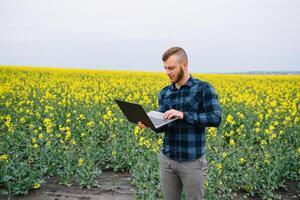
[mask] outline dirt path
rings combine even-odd
[[[300,192],[298,187],[299,187],[297,182],[296,181],[292,181],[288,180],[286,183],[286,189],[281,188],[277,189],[274,193],[278,196],[280,196],[282,200],[299,200],[300,198]],[[243,197],[245,193],[241,192],[239,192],[236,200],[262,200],[257,195],[253,197],[249,197],[245,199],[244,197]]]
[[[22,195],[16,196],[11,199],[16,200],[76,200],[128,200],[135,199],[135,191],[133,187],[130,183],[131,174],[125,173],[106,171],[108,172],[104,172],[99,176],[98,181],[100,188],[82,189],[78,186],[74,186],[68,187],[63,185],[59,185],[57,179],[53,178],[50,178],[45,185],[43,185],[40,189],[31,191],[26,195]]]
[[[131,175],[127,172],[124,173],[120,172],[104,171],[98,178],[99,188],[82,189],[78,186],[71,186],[59,185],[57,179],[52,177],[38,190],[31,190],[28,194],[15,196],[11,200],[128,200],[135,199],[135,191],[134,187],[130,183]],[[283,200],[296,200],[300,199],[300,195],[298,183],[293,181],[287,181],[287,190],[279,189],[275,192],[278,196],[279,194]],[[245,200],[243,191],[238,193],[236,200]],[[259,197],[249,197],[245,199],[248,200],[259,200]],[[0,200],[4,199],[6,198],[0,196]]]

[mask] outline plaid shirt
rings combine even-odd
[[[191,76],[184,85],[177,89],[174,83],[163,88],[160,92],[158,97],[159,109],[158,111],[163,112],[172,109],[178,110],[184,113],[184,117],[156,130],[157,133],[161,132],[165,132],[162,151],[164,154],[175,160],[181,161],[197,159],[205,153],[205,127],[218,127],[221,122],[221,109],[218,101],[218,97],[212,85],[207,82],[195,79]]]

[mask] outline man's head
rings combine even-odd
[[[188,58],[186,52],[180,47],[173,47],[164,52],[162,59],[164,63],[164,67],[169,78],[172,83],[176,83],[180,81],[184,76],[184,75],[189,73],[188,70]]]

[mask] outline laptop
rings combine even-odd
[[[179,118],[165,119],[163,117],[163,113],[161,112],[155,111],[151,111],[147,113],[145,111],[143,107],[139,104],[124,101],[116,99],[114,99],[128,120],[129,121],[136,124],[140,121],[146,126],[151,128],[151,129],[155,130],[168,124],[169,123],[174,121],[178,119]]]

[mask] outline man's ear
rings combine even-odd
[[[188,61],[184,61],[182,64],[182,65],[185,71],[186,70],[187,70],[188,63],[186,62]]]

